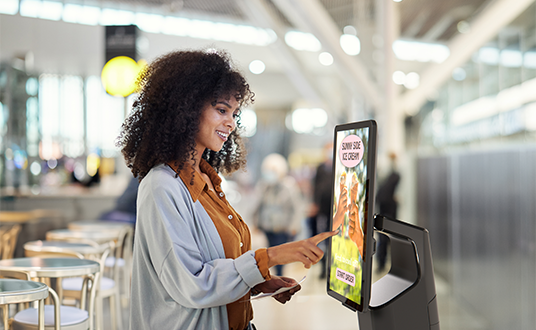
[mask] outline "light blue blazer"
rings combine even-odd
[[[131,284],[130,330],[228,329],[228,321],[226,305],[244,296],[250,289],[264,280],[257,266],[254,251],[249,251],[236,259],[226,259],[223,246],[217,229],[199,201],[194,202],[187,188],[180,178],[175,178],[175,172],[163,164],[153,168],[142,181],[139,188],[137,203],[137,219],[135,233],[133,268]]]

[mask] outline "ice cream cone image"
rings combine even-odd
[[[362,257],[363,257],[363,232],[360,225],[359,214],[359,208],[357,202],[357,197],[359,184],[356,173],[353,173],[350,188],[349,216],[349,230],[348,234],[350,239],[356,244]]]
[[[346,172],[343,172],[340,177],[339,184],[340,193],[339,195],[339,199],[336,206],[336,211],[333,217],[333,222],[332,229],[335,230],[341,226],[343,227],[341,230],[341,234],[344,235],[344,226],[342,226],[344,221],[344,216],[348,210],[348,190],[346,184]]]

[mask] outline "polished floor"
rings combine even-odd
[[[316,265],[309,270],[296,263],[284,267],[284,275],[299,279],[306,275],[306,280],[302,284],[302,289],[294,296],[292,300],[283,305],[271,298],[266,298],[254,301],[253,306],[255,315],[254,322],[258,330],[355,330],[359,329],[357,315],[326,294],[326,281],[319,278],[320,266]],[[438,298],[440,322],[440,330],[484,330],[486,322],[463,308],[463,304],[450,295],[450,289],[444,281],[436,277],[436,290]],[[128,309],[125,307],[123,317],[125,329],[128,329]],[[105,310],[105,330],[111,329],[109,315]]]
[[[319,278],[321,268],[318,264],[307,270],[301,264],[295,263],[284,267],[284,275],[298,280],[306,276],[305,280],[302,284],[302,289],[294,296],[292,300],[283,305],[271,298],[266,298],[253,301],[253,305],[255,316],[253,321],[258,330],[326,330],[330,329],[345,330],[355,330],[359,329],[357,314],[343,306],[337,301],[326,294],[326,280]],[[464,304],[451,295],[451,291],[447,283],[436,276],[436,289],[438,300],[441,330],[486,330],[486,323],[469,310],[464,309]],[[128,329],[128,308],[124,308],[123,318],[125,329]],[[105,307],[105,330],[111,329],[109,316]]]

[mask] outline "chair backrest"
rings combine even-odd
[[[84,256],[78,252],[66,250],[58,251],[33,251],[25,250],[25,256],[28,257],[50,258],[58,258],[60,257],[84,259]]]
[[[31,279],[30,274],[26,272],[21,271],[7,270],[0,270],[0,278],[18,279],[22,280],[26,280],[30,281]]]
[[[21,225],[15,224],[17,225],[8,225],[0,227],[0,259],[9,259],[13,258],[15,248],[21,228]]]

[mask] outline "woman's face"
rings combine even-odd
[[[215,105],[208,103],[202,111],[200,121],[199,131],[196,137],[196,148],[201,152],[207,148],[217,152],[222,148],[229,135],[236,127],[236,122],[239,112],[239,104],[233,96],[228,100],[222,98],[218,99]]]

